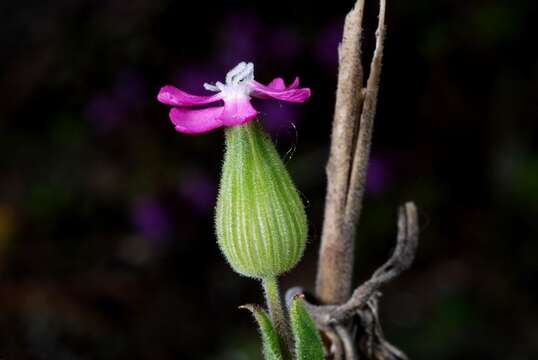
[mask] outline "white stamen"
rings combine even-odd
[[[233,80],[235,84],[237,84],[242,81],[245,80],[249,79],[251,76],[253,80],[253,73],[254,67],[253,63],[248,63],[240,73],[236,75],[234,79]]]
[[[229,71],[226,75],[226,84],[228,84],[232,83],[233,79],[237,74],[241,73],[247,64],[245,62],[241,62]]]
[[[204,88],[209,91],[218,92],[222,92],[225,97],[248,96],[250,92],[250,88],[247,84],[254,80],[254,64],[252,63],[240,62],[226,74],[225,84],[219,81],[214,84],[204,83]]]
[[[249,63],[249,70],[248,74],[246,74],[245,80],[248,81],[253,81],[254,79],[254,65],[253,63]]]
[[[213,85],[214,84],[204,83],[203,86],[204,88],[209,91],[218,92],[223,91],[226,86],[226,85],[219,81],[218,81]]]
[[[214,85],[208,83],[204,83],[203,86],[206,90],[216,92],[220,91],[218,87]]]

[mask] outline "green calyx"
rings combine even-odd
[[[298,193],[281,159],[272,142],[255,120],[244,125],[226,128],[226,149],[216,209],[216,232],[220,248],[228,261],[235,271],[246,276],[259,279],[273,277],[288,271],[295,266],[303,254],[307,235],[307,223],[303,205]]]

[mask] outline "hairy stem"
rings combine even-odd
[[[276,277],[268,277],[263,279],[262,280],[262,287],[263,287],[267,305],[273,325],[278,335],[279,335],[282,351],[286,358],[291,358],[290,351],[292,347],[292,337],[286,318],[286,314],[282,305],[278,282]]]

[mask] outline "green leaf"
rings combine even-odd
[[[273,326],[267,313],[263,309],[256,305],[244,305],[239,308],[250,310],[253,315],[258,325],[262,337],[264,360],[284,360],[280,349],[279,339],[277,334],[273,327]]]
[[[300,296],[296,296],[293,300],[290,307],[290,315],[292,331],[294,336],[295,344],[296,360],[324,360],[324,355],[323,346],[321,340],[320,335],[313,321],[305,309]]]

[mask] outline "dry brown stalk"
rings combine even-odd
[[[327,358],[333,360],[375,359],[380,360],[407,360],[406,355],[385,340],[378,316],[378,301],[381,286],[393,279],[410,266],[413,261],[418,242],[418,229],[417,210],[413,203],[407,203],[399,209],[397,245],[390,259],[374,273],[370,279],[359,286],[351,293],[354,262],[354,245],[357,225],[361,214],[381,72],[385,33],[385,0],[380,0],[375,49],[370,64],[369,73],[365,87],[361,56],[361,41],[364,0],[358,0],[346,17],[342,41],[339,48],[339,71],[329,160],[326,168],[328,180],[325,213],[317,273],[315,300],[319,305],[304,303],[318,327],[328,338]],[[302,289],[290,289],[291,293]]]
[[[339,68],[330,155],[326,170],[328,178],[325,212],[316,285],[316,294],[320,301],[327,304],[344,302],[347,298],[351,288],[351,270],[348,265],[353,262],[353,243],[342,238],[342,232],[347,199],[354,140],[362,102],[361,92],[363,80],[363,71],[361,61],[360,42],[364,4],[364,0],[358,0],[354,7],[346,17],[342,42],[339,48]]]
[[[352,288],[353,258],[356,227],[360,215],[370,149],[381,70],[384,36],[385,0],[380,0],[379,19],[376,35],[376,46],[372,60],[366,88],[362,88],[364,76],[361,59],[361,41],[364,0],[358,0],[346,17],[342,42],[339,48],[339,68],[330,155],[327,167],[327,175],[328,181],[325,212],[316,283],[316,295],[319,301],[325,304],[340,304],[348,299]]]

